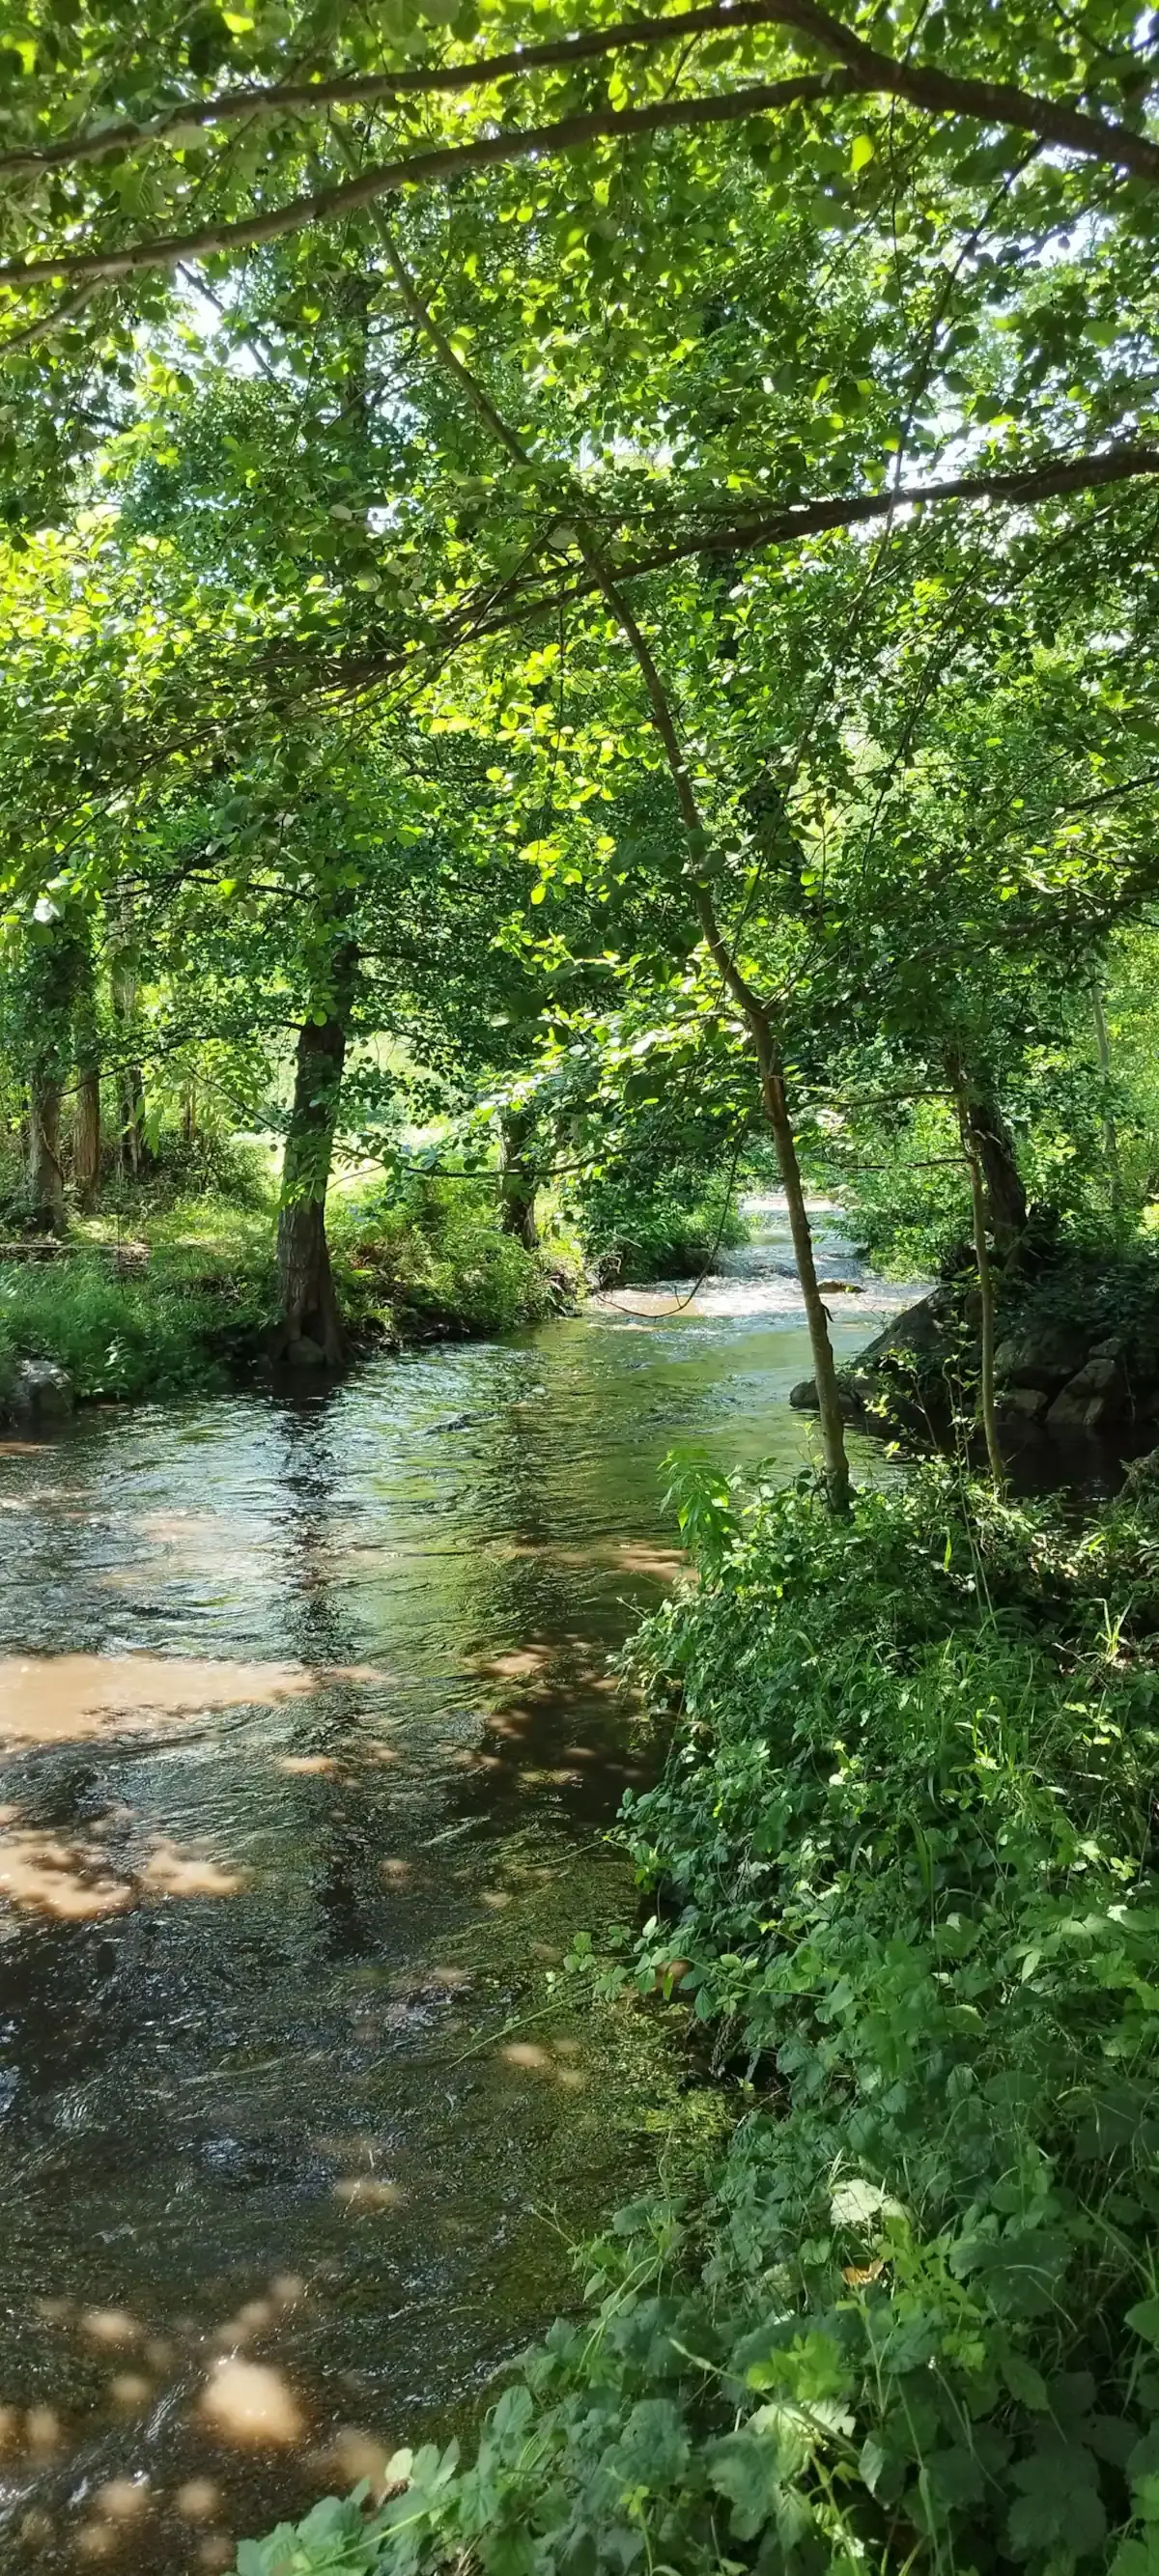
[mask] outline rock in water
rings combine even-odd
[[[47,1359],[30,1359],[19,1362],[7,1400],[8,1409],[16,1419],[36,1425],[64,1420],[73,1413],[75,1400],[72,1382],[67,1372],[57,1364]]]
[[[1093,1431],[1118,1411],[1125,1393],[1124,1381],[1117,1359],[1108,1352],[1090,1358],[1071,1378],[1049,1407],[1047,1425],[1054,1432]]]

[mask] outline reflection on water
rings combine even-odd
[[[0,1459],[0,1740],[6,1755],[0,1833],[1,2107],[6,2145],[0,2343],[0,2519],[5,2567],[55,2570],[105,2562],[158,2576],[230,2565],[236,2535],[376,2469],[395,2446],[463,2407],[570,2291],[565,2242],[650,2171],[672,2111],[679,2065],[650,2022],[596,2036],[547,1985],[574,1929],[622,1915],[633,1901],[624,1866],[600,1836],[637,1764],[605,1659],[677,1563],[658,1510],[658,1459],[681,1437],[792,1474],[808,1455],[812,1426],[784,1401],[809,1359],[785,1226],[774,1212],[765,1237],[700,1290],[611,1299],[525,1339],[383,1359],[331,1393],[289,1400],[250,1396],[86,1416],[52,1443],[7,1443]],[[878,1327],[877,1287],[841,1301],[835,1331],[844,1356]],[[856,1263],[830,1240],[823,1276],[856,1280]]]

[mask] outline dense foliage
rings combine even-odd
[[[1083,1531],[928,1471],[906,1489],[865,1495],[850,1524],[833,1523],[808,1487],[748,1497],[716,1476],[684,1469],[678,1492],[700,1576],[639,1632],[631,1662],[655,1709],[679,1712],[662,1782],[627,1802],[624,1829],[657,1906],[624,1966],[575,1957],[604,1989],[676,1990],[736,2099],[735,2135],[700,2198],[637,2204],[589,2254],[584,2312],[556,2328],[491,2414],[471,2466],[435,2449],[394,2464],[403,2485],[368,2525],[333,2514],[241,2557],[247,2576],[326,2566],[406,2571],[466,2554],[487,2570],[755,2566],[771,2572],[1101,2568],[1141,2576],[1154,2564],[1159,2218],[1153,2109],[1157,2036],[1153,1827],[1159,1524],[1150,1508],[1110,1510]]]
[[[891,0],[836,18],[807,0],[720,0],[627,21],[570,0],[222,0],[30,0],[0,35],[0,1393],[23,1358],[64,1360],[82,1397],[180,1392],[245,1368],[334,1373],[377,1335],[534,1324],[592,1279],[697,1271],[737,1238],[743,1185],[784,1189],[809,1334],[826,1503],[687,1489],[703,1581],[642,1634],[638,1668],[682,1709],[670,1771],[627,1824],[659,1906],[638,1973],[675,1979],[746,2109],[724,2172],[696,2210],[638,2212],[597,2256],[604,2301],[504,2400],[472,2470],[428,2454],[379,2520],[343,2505],[250,2553],[250,2569],[477,2558],[489,2566],[820,2569],[1154,2568],[1155,2255],[1149,2174],[1152,1519],[1109,1514],[1078,1530],[1009,1507],[994,1351],[1002,1317],[1097,1312],[1108,1384],[1150,1330],[1159,1173],[1156,1023],[1159,20],[1117,0],[1033,10]],[[964,1386],[986,1441],[989,1500],[931,1482],[851,1506],[844,1414],[807,1190],[838,1190],[876,1259],[958,1281]]]

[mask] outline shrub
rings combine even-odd
[[[732,1249],[748,1240],[748,1226],[725,1182],[705,1182],[703,1173],[685,1175],[670,1169],[659,1186],[647,1187],[638,1179],[606,1178],[587,1185],[578,1214],[588,1260],[627,1282],[640,1283],[659,1278],[692,1276],[712,1267],[720,1250]]]
[[[492,2413],[470,2466],[430,2447],[374,2522],[368,2563],[394,2575],[455,2560],[504,2576],[545,2571],[757,2568],[766,2576],[988,2576],[995,2570],[1154,2576],[1159,2564],[1159,1995],[1152,1817],[1159,1723],[1153,1638],[1159,1628],[1159,1520],[1112,1509],[1083,1533],[1045,1510],[1019,1511],[927,1470],[906,1491],[866,1496],[842,1525],[803,1486],[744,1505],[723,1478],[685,1475],[679,1502],[702,1575],[641,1628],[630,1661],[657,1711],[679,1711],[663,1779],[626,1803],[624,1828],[656,1904],[631,1961],[594,1971],[601,1984],[677,1990],[736,2092],[739,2119],[725,2159],[690,2205],[628,2209],[589,2256],[588,2314],[557,2326]]]
[[[496,1185],[486,1177],[453,1178],[422,1175],[400,1188],[388,1183],[332,1201],[331,1236],[344,1281],[356,1301],[372,1294],[409,1313],[479,1333],[500,1332],[544,1316],[557,1299],[545,1260],[502,1231]]]

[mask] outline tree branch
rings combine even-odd
[[[116,250],[62,253],[0,266],[0,286],[11,288],[59,279],[112,281],[175,266],[184,259],[231,255],[308,226],[337,221],[406,186],[454,179],[468,171],[580,149],[594,141],[740,120],[842,90],[898,97],[930,114],[966,115],[987,125],[1007,126],[1157,184],[1159,180],[1159,143],[1124,125],[1009,85],[961,76],[879,53],[807,0],[751,0],[763,23],[782,25],[837,58],[842,72],[750,85],[715,96],[668,100],[646,107],[576,115],[545,126],[476,137],[466,144],[444,146],[372,168],[355,180],[291,200],[287,205],[233,222],[132,243]],[[727,17],[740,21],[741,5]]]
[[[646,17],[456,64],[294,82],[272,87],[254,86],[221,92],[208,99],[186,101],[164,109],[149,120],[131,119],[87,133],[69,133],[44,146],[19,146],[0,153],[0,179],[33,175],[98,160],[109,153],[146,149],[192,130],[257,117],[311,115],[338,105],[365,106],[404,97],[463,93],[543,70],[565,69],[625,50],[646,50],[705,34],[726,34],[779,22],[781,0],[712,0],[712,4],[667,17]]]
[[[733,121],[832,93],[832,75],[814,74],[774,83],[748,85],[736,92],[692,99],[674,99],[639,109],[593,111],[545,126],[480,136],[465,144],[443,146],[370,168],[357,178],[289,201],[284,205],[238,221],[208,224],[192,232],[130,243],[117,249],[54,253],[0,265],[0,290],[61,280],[114,281],[174,267],[186,260],[232,255],[313,225],[341,221],[384,197],[425,182],[452,181],[466,173],[526,158],[549,157],[601,140]]]

